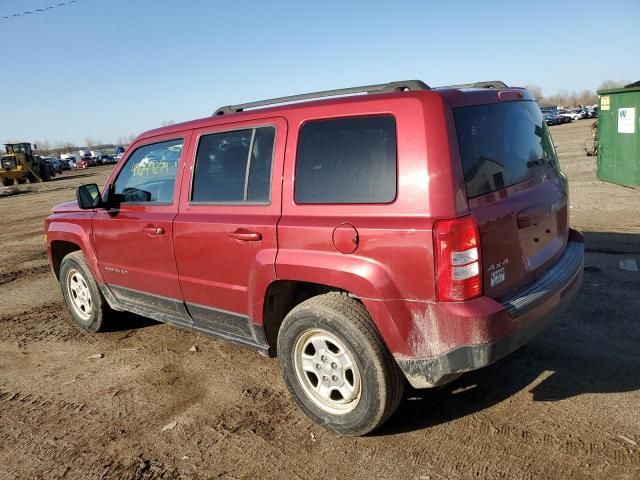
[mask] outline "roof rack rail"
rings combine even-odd
[[[365,93],[369,94],[420,90],[429,90],[430,86],[419,80],[408,80],[404,81],[396,81],[384,84],[371,85],[322,91],[297,95],[281,97],[240,104],[221,107],[214,112],[213,116],[226,114],[240,112],[246,109],[270,105],[320,98]]]
[[[493,81],[485,81],[454,85],[442,86],[436,88],[510,88],[504,82],[497,80]]]

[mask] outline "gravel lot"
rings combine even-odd
[[[582,152],[584,140],[590,138],[590,119],[551,128],[563,168],[570,178],[572,223],[587,235],[586,269],[582,291],[563,319],[516,353],[483,370],[468,374],[442,390],[411,392],[383,429],[366,438],[341,438],[313,424],[295,406],[281,380],[276,361],[242,348],[128,314],[120,315],[116,330],[92,336],[70,325],[58,286],[47,268],[42,234],[43,220],[53,205],[74,198],[74,188],[81,183],[106,181],[110,166],[70,172],[22,194],[0,199],[0,478],[138,479],[155,478],[248,478],[449,479],[453,478],[528,479],[640,478],[640,273],[618,269],[619,259],[633,258],[640,264],[640,190],[603,183],[595,178],[595,160]]]

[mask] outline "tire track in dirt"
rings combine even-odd
[[[605,435],[593,435],[598,432],[588,431],[583,435],[579,435],[578,425],[574,426],[575,433],[567,433],[563,436],[556,434],[523,427],[509,423],[496,424],[480,421],[474,417],[474,421],[468,422],[464,426],[466,431],[475,432],[477,437],[494,438],[501,443],[516,443],[533,447],[541,447],[555,452],[559,452],[572,457],[589,458],[601,461],[606,461],[614,465],[640,468],[640,450],[633,451],[626,448],[622,444],[611,439],[607,440],[591,441],[595,438],[601,438]]]
[[[48,264],[43,265],[39,265],[8,272],[0,273],[0,286],[15,281],[15,280],[44,274],[50,271]]]
[[[41,305],[19,314],[11,315],[0,315],[0,342],[15,342],[19,348],[23,348],[33,343],[40,342],[65,342],[77,340],[84,343],[93,344],[99,341],[97,337],[74,326],[68,321],[66,305],[61,302]]]
[[[12,459],[6,478],[17,478],[28,471],[33,477],[52,478],[154,479],[159,478],[183,479],[210,477],[211,467],[216,471],[216,456],[221,451],[235,450],[240,455],[253,449],[259,444],[263,455],[277,463],[279,471],[288,478],[312,478],[314,472],[300,465],[291,465],[287,450],[274,445],[277,425],[273,422],[274,412],[285,422],[293,408],[282,392],[253,387],[243,390],[240,401],[251,405],[226,404],[205,416],[199,401],[186,394],[199,413],[186,415],[187,423],[172,432],[178,449],[187,449],[191,457],[204,459],[210,468],[204,472],[192,464],[193,474],[189,473],[190,468],[168,467],[162,459],[148,452],[167,452],[166,442],[171,442],[170,438],[162,437],[163,442],[152,447],[139,443],[140,439],[149,439],[150,428],[156,431],[158,418],[166,414],[179,415],[172,406],[169,413],[140,407],[145,404],[128,392],[116,392],[114,400],[122,396],[121,401],[113,402],[113,409],[97,404],[55,399],[50,396],[23,392],[7,387],[0,387],[0,418],[9,418],[13,421],[0,423],[0,463],[5,464],[8,458]],[[220,474],[229,473],[223,478],[235,478],[235,471],[241,477],[248,478],[246,473],[254,471],[255,465],[226,460],[220,467]],[[267,478],[283,478],[267,474]],[[25,425],[30,433],[25,435]],[[181,387],[178,392],[187,393]]]
[[[148,459],[140,452],[137,456],[123,455],[116,459],[109,458],[106,448],[113,438],[124,431],[121,426],[114,423],[108,414],[85,403],[55,399],[46,396],[0,387],[0,418],[7,419],[0,424],[0,443],[4,448],[0,450],[1,463],[6,469],[0,478],[20,478],[27,471],[32,478],[79,478],[128,479],[185,478],[174,468],[168,468],[160,461]],[[25,435],[19,428],[25,418],[29,419],[30,434]]]
[[[86,420],[78,421],[81,417],[95,418],[90,408],[85,404],[49,398],[45,396],[26,393],[0,386],[0,417],[4,419],[0,427],[0,443],[4,447],[0,452],[0,459],[4,456],[5,478],[19,478],[28,470],[33,477],[46,476],[52,478],[61,477],[67,474],[70,466],[78,458],[76,449],[71,445],[69,427],[77,433],[78,427]],[[15,423],[22,423],[25,418],[29,419],[29,434],[22,433]],[[65,426],[57,429],[56,424]],[[56,416],[55,421],[50,415]]]
[[[191,448],[190,454],[196,461],[194,467],[199,471],[198,465],[215,465],[216,470],[207,472],[206,478],[217,471],[217,476],[223,478],[255,478],[274,479],[287,478],[302,479],[318,477],[318,469],[305,462],[298,462],[296,453],[291,451],[290,445],[297,445],[296,451],[303,444],[309,441],[309,419],[302,415],[293,401],[287,396],[286,392],[258,386],[245,386],[241,390],[236,401],[225,403],[211,411],[209,415],[185,427],[185,437],[198,439],[195,445],[185,445],[185,448]],[[223,456],[222,452],[235,451],[238,458],[245,457],[249,453],[256,457],[252,462],[230,461],[228,454]],[[301,434],[307,439],[301,440]]]
[[[422,467],[428,467],[444,473],[444,477],[479,478],[599,478],[598,471],[628,472],[631,479],[640,477],[640,450],[629,448],[611,436],[593,430],[590,425],[579,424],[567,427],[564,435],[526,427],[502,420],[500,416],[480,414],[456,420],[455,424],[444,425],[418,433],[420,438],[429,438],[424,442],[410,441],[406,446],[393,444],[384,450],[387,456],[401,458],[413,466],[414,471]],[[536,458],[547,458],[547,462],[532,462]],[[438,449],[429,448],[429,443],[437,443]],[[503,464],[497,459],[511,459]],[[589,475],[586,465],[593,472]],[[563,428],[554,428],[556,433]],[[603,440],[594,441],[595,437]]]

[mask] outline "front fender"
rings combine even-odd
[[[50,265],[53,265],[52,248],[52,244],[57,241],[62,241],[72,243],[78,246],[82,252],[90,268],[95,279],[98,284],[105,284],[98,265],[98,261],[93,243],[91,221],[94,212],[88,212],[80,215],[74,215],[72,222],[63,215],[59,216],[55,215],[47,219],[45,229],[47,237],[47,249]]]

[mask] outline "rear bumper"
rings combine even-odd
[[[562,257],[541,278],[498,302],[484,297],[464,303],[464,307],[460,308],[453,307],[443,315],[447,322],[453,322],[458,325],[468,325],[468,329],[475,329],[479,341],[453,347],[443,353],[422,358],[408,358],[404,356],[396,356],[397,362],[407,379],[414,388],[428,388],[443,384],[463,373],[487,366],[514,351],[534,337],[563,312],[577,293],[581,284],[584,264],[584,245],[581,234],[572,230],[572,234]]]

